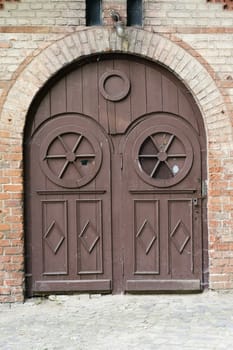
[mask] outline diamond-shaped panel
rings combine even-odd
[[[149,253],[157,237],[157,236],[147,219],[145,219],[143,223],[139,229],[136,235],[136,237],[138,241],[141,245],[145,251],[146,255]]]
[[[184,250],[184,249],[191,237],[189,232],[182,220],[179,220],[174,229],[171,233],[170,236],[172,239],[172,241],[179,253],[182,254]]]
[[[47,244],[54,254],[56,254],[61,246],[65,238],[62,231],[56,221],[53,221],[46,232],[44,236],[44,239]]]
[[[89,220],[88,220],[84,226],[79,236],[83,244],[88,253],[91,253],[96,245],[100,237],[95,229]]]

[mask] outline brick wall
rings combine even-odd
[[[31,0],[22,0],[20,1],[10,1],[12,2],[5,1],[4,6],[0,13],[0,25],[20,25],[27,26],[48,25],[52,26],[56,25],[60,26],[67,25],[74,26],[81,25],[85,25],[85,1],[80,0],[72,1],[63,0],[49,1],[41,0],[37,1]]]
[[[144,0],[144,26],[154,26],[160,31],[159,27],[164,26],[180,26],[184,27],[191,26],[206,27],[217,26],[232,27],[232,15],[231,11],[222,11],[223,7],[232,8],[231,0],[226,1],[222,0],[218,1],[214,0],[211,2],[204,0],[182,0],[174,1],[162,0],[158,1],[150,0]],[[3,8],[0,13],[0,26],[13,26],[17,25],[30,26],[52,26],[56,25],[61,26],[80,26],[85,25],[85,1],[81,0],[74,1],[66,0],[52,0],[48,1],[42,0],[38,1],[30,0],[16,0],[8,1],[1,0],[0,4]],[[103,10],[113,7],[122,10],[126,8],[126,0],[103,0]],[[107,14],[104,12],[103,17]]]
[[[164,26],[170,26],[170,30],[175,27],[182,27],[189,28],[187,27],[210,28],[218,26],[223,27],[232,27],[232,11],[224,11],[222,3],[211,3],[204,0],[187,0],[169,1],[165,0],[155,1],[145,0],[144,9],[145,7],[144,22],[145,26],[153,26],[155,30],[162,31]]]
[[[23,301],[24,261],[23,251],[24,241],[23,210],[22,149],[22,137],[26,114],[33,96],[52,74],[62,67],[62,62],[68,62],[82,55],[100,51],[115,50],[134,53],[159,61],[180,77],[191,91],[203,115],[208,143],[208,211],[210,288],[217,289],[233,288],[233,147],[232,132],[233,110],[233,12],[224,10],[225,3],[216,1],[196,0],[166,0],[154,1],[144,0],[144,24],[141,30],[129,28],[129,46],[123,46],[113,33],[111,21],[108,14],[109,8],[118,9],[124,18],[126,14],[126,2],[122,0],[103,0],[103,9],[104,27],[85,29],[85,1],[56,0],[48,1],[21,0],[1,3],[5,5],[0,11],[0,188],[0,302]]]

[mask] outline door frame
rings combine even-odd
[[[75,63],[74,63],[58,72],[58,74],[49,80],[47,82],[37,95],[29,111],[29,115],[32,115],[38,106],[40,102],[45,94],[49,86],[53,85],[55,81],[59,80],[60,77],[68,72],[73,70]],[[208,247],[207,224],[207,196],[203,200],[202,219],[203,217],[203,272],[208,270]],[[205,130],[203,120],[200,113],[200,119],[199,121],[202,125],[201,129],[203,133],[200,138],[202,144],[201,148],[202,156],[203,161],[206,160],[206,149]],[[206,287],[208,286],[208,274],[204,272],[203,279],[203,286]],[[206,165],[202,163],[202,175],[205,182],[206,180],[206,176],[207,172],[206,169]],[[28,137],[28,131],[30,127],[29,117],[25,129],[25,139],[29,138]],[[116,54],[103,54],[102,57],[107,60],[110,57],[114,57]],[[132,59],[140,60],[142,59],[135,56],[120,54],[123,57],[132,57]],[[79,62],[79,66],[87,64],[87,59]],[[94,55],[90,57],[89,56],[88,61],[96,60],[96,55]],[[25,217],[25,229],[27,226],[27,220]],[[132,126],[131,124],[127,131],[128,134]],[[174,75],[174,79],[178,80],[177,79]],[[26,187],[26,181],[25,183],[25,189]],[[205,184],[202,185],[205,187]],[[193,102],[195,104],[194,99]]]

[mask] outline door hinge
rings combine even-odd
[[[203,180],[202,183],[202,197],[206,197],[208,192],[207,180]]]
[[[201,195],[199,195],[199,196],[192,199],[192,202],[195,207],[199,206],[201,199],[202,201],[205,197],[206,199],[208,189],[207,188],[207,180],[203,180],[202,182]]]

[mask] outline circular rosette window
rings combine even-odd
[[[102,152],[99,144],[93,135],[80,128],[75,125],[68,125],[70,126],[60,127],[56,129],[47,136],[41,146],[40,155],[40,160],[43,171],[50,180],[56,184],[63,187],[72,188],[83,186],[92,180],[97,173],[100,167],[102,159]]]
[[[146,182],[154,186],[161,187],[168,187],[174,185],[184,179],[192,167],[193,159],[193,150],[190,142],[186,136],[178,130],[168,125],[161,125],[157,127],[152,127],[140,135],[136,141],[134,146],[133,155],[135,162],[135,168],[140,177]]]

